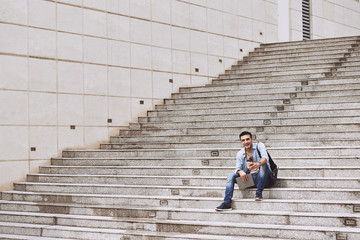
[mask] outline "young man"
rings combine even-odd
[[[244,148],[239,151],[236,156],[236,168],[235,173],[229,174],[227,178],[226,188],[224,201],[221,205],[216,208],[217,211],[232,210],[231,205],[231,200],[233,196],[234,186],[236,182],[236,177],[241,177],[242,181],[247,182],[248,178],[247,173],[251,173],[251,175],[257,188],[255,198],[256,201],[263,201],[262,192],[267,185],[269,177],[270,169],[270,165],[268,160],[268,156],[265,145],[262,143],[253,143],[252,134],[249,132],[245,131],[240,134],[240,141]],[[258,153],[257,148],[261,155],[261,159]]]

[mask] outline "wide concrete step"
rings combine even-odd
[[[219,166],[223,166],[234,167],[235,161],[235,157],[206,157],[194,158],[190,157],[176,158],[178,157],[170,158],[153,158],[149,157],[145,158],[139,157],[127,157],[123,158],[51,158],[51,166]],[[273,158],[278,165],[282,167],[290,166],[294,167],[303,166],[314,166],[312,167],[321,166],[358,166],[360,163],[357,156],[350,156],[346,157],[346,161],[336,156],[332,156],[322,157],[315,156],[311,157],[279,157]]]
[[[195,167],[195,166],[188,167],[180,166],[152,166],[154,167],[146,166],[115,166],[111,167],[105,166],[44,166],[40,168],[40,174],[50,175],[52,174],[59,175],[63,174],[66,175],[106,175],[110,176],[125,175],[131,175],[140,176],[144,175],[163,176],[225,176],[234,171],[234,167],[208,166]],[[313,176],[324,177],[337,177],[356,176],[360,176],[360,164],[356,166],[345,167],[337,166],[328,167],[330,166],[310,167],[309,166],[303,167],[282,167],[278,174],[281,177],[302,177],[300,176],[307,177]],[[31,179],[38,175],[34,175],[29,175]]]
[[[355,61],[359,61],[359,56],[353,54],[352,56],[350,53],[345,55],[326,55],[326,58],[313,57],[306,59],[300,59],[300,60],[296,58],[284,59],[277,61],[271,62],[273,61],[246,61],[242,60],[231,66],[231,69],[254,69],[261,68],[262,64],[265,68],[270,67],[277,67],[279,68],[292,66],[303,65],[329,64],[333,64],[337,67],[342,66],[342,64]]]
[[[233,240],[239,238],[236,236],[227,236],[218,234],[214,235],[208,234],[198,234],[174,232],[167,232],[168,228],[162,231],[151,231],[155,228],[158,228],[158,225],[162,226],[164,224],[160,222],[137,221],[133,223],[124,224],[128,222],[117,221],[113,219],[112,222],[116,222],[118,226],[126,227],[129,229],[117,229],[119,228],[112,229],[105,226],[101,228],[92,228],[91,226],[85,227],[64,226],[54,225],[40,225],[21,223],[16,223],[0,222],[0,232],[9,233],[4,236],[11,236],[11,239],[29,239],[29,235],[30,236],[39,237],[39,239],[53,239],[52,237],[59,239],[87,239],[91,240],[108,239],[113,240],[124,239],[144,239],[144,237],[148,239],[202,239],[206,240],[217,239],[226,239]],[[14,234],[21,236],[25,235],[25,238],[14,238]],[[247,238],[245,235],[243,239],[264,239],[262,238]],[[112,223],[102,220],[103,224]],[[148,231],[144,230],[145,227],[150,229]],[[36,238],[30,238],[31,239],[38,239]],[[265,239],[271,239],[270,237]]]
[[[277,133],[269,134],[269,136],[262,133],[253,134],[253,138],[258,141],[262,142],[266,141],[271,142],[271,141],[292,140],[316,140],[321,141],[329,139],[337,139],[340,135],[342,140],[353,140],[358,138],[359,133],[355,131],[343,132],[335,132],[322,132],[316,133],[312,132],[296,133],[297,132],[289,133]],[[194,141],[192,142],[207,141],[239,141],[239,134],[233,133],[235,134],[211,135],[213,134],[205,135],[183,135],[155,136],[147,136],[146,139],[149,142],[178,142],[182,141],[187,142]],[[144,141],[142,136],[132,135],[134,136],[112,136],[110,140],[111,143],[135,143]]]
[[[301,74],[288,76],[288,77],[284,76],[280,76],[250,77],[236,77],[238,76],[233,77],[227,76],[224,78],[213,79],[211,84],[217,85],[221,84],[222,85],[226,85],[226,84],[230,85],[237,84],[248,83],[250,79],[253,83],[272,82],[280,82],[288,80],[289,81],[306,81],[315,79],[316,80],[328,80],[334,78],[344,79],[353,78],[359,78],[360,75],[358,71],[350,72],[345,72],[341,71],[337,72],[333,72],[329,71],[330,72],[326,72],[319,74]]]
[[[140,225],[148,224],[150,220],[131,218],[126,219],[126,218],[119,216],[115,218],[110,216],[86,216],[66,214],[61,214],[31,213],[27,213],[11,211],[0,211],[0,219],[6,218],[8,221],[13,223],[20,222],[24,224],[39,223],[37,224],[56,225],[74,227],[90,227],[102,229],[106,224],[108,229],[117,229],[134,228],[134,230],[140,230]],[[185,220],[188,216],[190,221],[197,221],[192,216],[195,214],[200,216],[212,216],[219,219],[222,215],[210,210],[197,211],[194,209],[185,209],[184,212],[185,218],[178,214],[177,209],[161,210],[155,209],[152,211],[159,215],[163,215],[168,214],[168,216],[174,216],[171,218],[167,217],[168,220]],[[195,235],[194,233],[193,237],[199,237],[199,239],[235,239],[228,237],[219,235],[215,236]],[[269,214],[264,213],[258,217],[255,213],[250,217],[259,218],[268,216]],[[126,209],[117,209],[119,215],[121,215],[120,211],[126,211]],[[140,208],[133,208],[132,211],[139,212]],[[329,216],[330,219],[334,219],[334,224],[335,222],[336,215],[334,216]],[[279,221],[281,218],[281,212],[278,216]],[[198,220],[203,221],[208,220],[206,219],[202,220],[198,219]],[[154,218],[152,221],[156,221]],[[341,227],[341,224],[337,224]],[[186,235],[182,236],[186,238]],[[249,239],[246,236],[245,239]],[[149,210],[143,209],[144,211]]]
[[[203,102],[199,101],[196,103],[169,104],[156,106],[156,110],[148,112],[148,116],[156,116],[189,115],[193,115],[217,113],[221,113],[221,109],[230,113],[235,113],[239,111],[247,109],[248,111],[243,112],[248,112],[251,108],[251,113],[263,112],[274,113],[284,111],[307,111],[319,109],[320,110],[327,110],[338,109],[342,107],[353,109],[358,108],[359,104],[358,100],[360,97],[360,91],[358,95],[352,95],[353,91],[349,90],[335,93],[335,96],[331,97],[322,97],[320,92],[315,94],[319,97],[307,98],[312,95],[303,93],[288,94],[280,94],[272,99],[265,101],[258,97],[251,99],[253,97],[249,96],[249,101],[248,101],[241,97],[235,97],[217,103],[215,98],[211,101]],[[339,96],[342,92],[343,96]]]
[[[85,193],[47,192],[6,191],[2,191],[2,199],[10,201],[50,202],[71,203],[80,204],[104,204],[108,205],[125,204],[133,205],[133,203],[124,203],[129,201],[125,198],[132,198],[141,197],[145,203],[148,197],[152,202],[153,198],[160,198],[176,197],[180,198],[187,197],[192,198],[196,197],[203,198],[220,198],[224,196],[226,182],[224,178],[224,186],[220,187],[185,186],[173,186],[135,185],[128,185],[118,186],[111,189],[105,188],[102,193],[93,194]],[[317,200],[321,199],[334,200],[347,200],[358,201],[360,198],[360,189],[332,188],[269,188],[263,191],[264,198],[269,199],[288,199]],[[256,188],[250,188],[242,191],[238,190],[234,191],[234,198],[253,198],[254,200]],[[118,194],[112,192],[108,193],[109,190],[119,191]],[[136,202],[133,206],[137,206]]]
[[[344,71],[344,70],[349,71],[356,72],[354,71],[359,71],[359,65],[354,65],[356,66],[338,67],[306,68],[305,66],[302,68],[289,69],[287,70],[283,69],[275,71],[247,71],[245,72],[241,70],[226,70],[224,73],[233,77],[249,77],[274,76],[282,76],[286,75],[286,76],[298,74],[322,74],[330,72],[336,73],[340,73]]]
[[[268,64],[256,64],[258,65],[253,64],[249,66],[243,65],[234,65],[228,70],[226,70],[226,73],[240,73],[246,74],[247,73],[251,73],[264,72],[268,73],[278,71],[278,72],[285,71],[303,70],[318,69],[323,69],[332,70],[359,66],[359,62],[360,58],[356,57],[350,60],[344,61],[313,63],[308,63],[307,61],[299,62],[293,62],[287,65],[285,64],[281,65],[281,64],[276,65]]]
[[[296,83],[292,82],[273,86],[261,85],[247,85],[243,87],[239,86],[235,88],[223,90],[217,89],[217,90],[202,92],[198,92],[178,93],[172,94],[172,99],[195,98],[207,97],[218,96],[235,96],[244,95],[244,90],[246,90],[246,94],[249,95],[279,93],[299,92],[316,91],[330,91],[339,90],[360,89],[360,83],[359,79],[354,79],[347,82],[343,82],[339,81],[332,84],[313,84],[309,85],[309,81],[298,82]]]
[[[100,148],[103,149],[113,150],[114,149],[166,149],[175,148],[180,149],[189,147],[202,148],[211,147],[215,148],[220,147],[236,147],[239,145],[238,141],[201,141],[193,142],[195,141],[167,142],[158,142],[150,143],[144,141],[136,143],[112,143],[100,144]],[[265,140],[264,143],[269,147],[280,147],[284,146],[293,147],[313,147],[315,146],[320,147],[324,145],[331,146],[345,145],[352,146],[360,146],[360,139],[352,139],[348,140],[340,139],[335,139],[327,140],[329,139],[321,140],[303,140],[295,140],[277,141],[277,142]]]
[[[175,129],[160,129],[124,130],[120,130],[120,136],[135,136],[139,135],[148,136],[150,135],[155,136],[161,136],[184,135],[208,135],[215,134],[213,135],[225,134],[229,134],[240,133],[245,130],[250,131],[254,133],[259,133],[269,134],[289,132],[328,132],[333,130],[336,131],[359,131],[359,124],[341,124],[343,125],[335,124],[311,125],[304,125],[276,126],[266,125],[262,125],[257,126],[253,126],[245,128],[243,127],[235,127],[213,128],[205,128],[199,127],[199,128]]]
[[[213,197],[222,197],[225,190],[226,177],[222,176],[165,176],[144,175],[140,176],[128,175],[79,175],[60,174],[56,175],[45,174],[29,175],[29,184],[17,183],[16,190],[43,192],[55,193],[56,189],[62,193],[107,194],[112,194],[143,195],[172,196],[170,195]],[[307,193],[316,190],[321,187],[324,191],[324,195],[331,193],[328,197],[338,199],[343,197],[339,192],[345,185],[349,191],[345,191],[344,196],[352,198],[359,195],[359,177],[338,176],[322,177],[320,176],[325,173],[322,170],[318,178],[317,174],[293,177],[281,177],[281,175],[286,175],[286,170],[280,169],[281,172],[276,187],[280,189],[272,188],[268,191],[272,191],[271,198],[276,198],[275,193],[281,198],[281,193],[285,195],[291,192],[296,192],[297,198],[316,197],[316,195],[307,195]],[[243,195],[241,196],[253,197],[254,190],[247,190],[242,192],[250,195]],[[229,171],[225,176],[233,171]],[[239,196],[237,192],[234,196]]]
[[[230,83],[237,82],[245,80],[249,80],[249,77],[255,81],[263,81],[284,80],[288,79],[293,80],[297,79],[299,80],[303,80],[315,78],[338,77],[338,76],[343,77],[359,76],[359,70],[355,69],[356,70],[348,70],[340,68],[334,68],[334,70],[330,69],[323,71],[304,73],[303,72],[297,73],[287,73],[289,74],[284,73],[276,75],[271,75],[263,74],[265,75],[257,74],[250,75],[246,74],[233,74],[219,75],[218,80],[225,83]],[[213,80],[215,83],[220,81]]]
[[[74,214],[95,215],[118,216],[120,212],[117,209],[128,209],[138,207],[165,209],[172,208],[181,208],[210,209],[214,210],[223,200],[223,198],[206,198],[166,196],[160,197],[140,196],[130,197],[128,202],[121,205],[89,204],[56,203],[46,202],[14,201],[0,200],[0,206],[2,211],[46,212],[51,213]],[[265,199],[261,202],[256,202],[252,196],[251,198],[241,199],[234,198],[232,202],[232,208],[241,211],[247,211],[250,209],[256,209],[260,211],[278,211],[301,212],[334,213],[357,214],[360,201],[356,200],[331,200],[323,199],[319,200],[281,199]],[[126,215],[134,217],[150,217],[154,215],[151,211],[146,214],[146,212],[141,211],[142,216],[133,212]]]
[[[304,77],[312,75],[319,76],[325,76],[325,73],[334,72],[339,73],[343,72],[341,67],[335,68],[337,67],[333,67],[331,68],[324,68],[306,69],[284,70],[280,71],[260,72],[248,72],[242,73],[241,71],[235,70],[227,70],[224,75],[219,75],[219,79],[243,78],[248,78],[271,77],[280,77],[287,76],[288,78],[292,78],[290,76],[299,78],[300,77]],[[356,74],[357,71],[359,71],[359,67],[358,66],[354,66],[352,67],[348,67],[350,72],[351,71]]]
[[[345,68],[344,66],[334,66],[339,64],[315,64],[311,65],[309,64],[303,63],[303,65],[283,67],[277,68],[267,68],[265,65],[263,70],[259,69],[249,68],[251,69],[231,69],[225,70],[225,74],[232,74],[230,75],[238,74],[239,76],[244,75],[251,77],[253,75],[259,76],[264,75],[268,76],[269,75],[277,76],[286,74],[313,73],[313,74],[317,73],[321,73],[330,71],[340,70]],[[358,70],[359,66],[360,65],[354,64],[347,66],[346,69],[353,71]],[[259,66],[260,68],[260,63]]]
[[[294,86],[298,87],[306,85],[320,85],[345,84],[359,83],[359,77],[353,77],[337,78],[324,78],[301,80],[288,80],[270,81],[272,82],[265,81],[261,81],[255,82],[251,81],[242,81],[241,83],[223,84],[225,83],[212,84],[208,84],[204,86],[190,87],[182,87],[179,89],[179,93],[191,93],[219,91],[230,91],[238,89],[264,88],[290,87]]]
[[[338,54],[343,54],[351,52],[352,48],[351,47],[349,48],[340,48],[318,51],[300,52],[296,51],[284,52],[286,53],[279,52],[279,54],[269,54],[261,55],[253,54],[249,54],[249,56],[245,56],[243,59],[247,61],[267,59],[279,59],[283,58],[302,57],[309,57],[316,56],[323,57],[323,55]],[[353,49],[354,50],[357,48]]]
[[[160,188],[162,187],[167,189],[166,194],[180,194],[185,187],[189,186],[196,187],[217,187],[221,189],[221,194],[223,194],[225,181],[225,176],[207,176],[202,179],[200,175],[192,176],[160,176],[144,175],[140,177],[135,177],[132,175],[125,175],[121,176],[118,176],[118,183],[78,183],[38,182],[22,182],[14,183],[14,190],[18,191],[39,192],[50,192],[75,193],[98,194],[123,194],[132,186],[135,188],[142,188],[142,186],[148,186]],[[336,189],[341,188],[346,185],[347,189],[360,189],[359,183],[360,177],[341,177],[335,176],[327,177],[323,177],[320,175],[315,177],[311,176],[307,176],[295,177],[291,176],[287,177],[283,177],[279,176],[276,185],[273,187],[286,188],[321,188]],[[128,189],[123,192],[120,191],[124,189]],[[109,177],[116,177],[112,175]],[[227,173],[233,172],[232,170]]]
[[[80,157],[85,158],[89,157],[93,158],[122,157],[190,157],[209,157],[214,156],[215,151],[219,157],[235,157],[240,148],[210,148],[192,149],[188,149],[166,149],[166,152],[162,149],[149,149],[127,150],[103,150],[99,149],[87,150],[64,150],[62,154],[65,157]],[[299,157],[328,156],[337,156],[341,157],[350,156],[358,156],[360,151],[360,146],[343,146],[319,147],[291,147],[268,148],[269,151],[272,157]]]
[[[280,119],[293,118],[300,118],[323,117],[351,117],[359,115],[360,111],[360,106],[359,108],[345,109],[320,110],[316,111],[315,110],[303,111],[286,111],[272,112],[258,113],[245,112],[244,109],[239,109],[238,112],[230,113],[226,115],[222,113],[202,114],[195,115],[159,116],[155,117],[151,116],[147,117],[140,117],[138,120],[139,123],[154,122],[191,122],[199,120],[206,121],[238,120],[248,120],[261,119],[276,118]]]
[[[339,97],[339,102],[343,101],[345,98],[347,102],[358,102],[358,98],[360,95],[360,88],[356,87],[352,89],[351,88],[324,90],[314,90],[296,89],[293,91],[283,92],[280,90],[276,93],[274,92],[270,93],[265,90],[258,90],[258,93],[253,92],[252,94],[246,95],[240,93],[236,95],[235,94],[228,96],[219,94],[218,96],[212,96],[196,97],[177,99],[166,99],[164,105],[158,105],[155,110],[174,109],[181,109],[183,104],[189,105],[193,108],[206,104],[213,104],[209,107],[217,107],[222,106],[228,102],[238,102],[237,106],[267,106],[263,103],[271,100],[270,104],[275,105],[301,104],[312,103],[338,103],[334,97]],[[175,106],[169,108],[169,105],[173,105],[176,104]],[[228,107],[234,106],[233,104]]]
[[[346,236],[348,240],[353,240],[360,236],[358,229],[341,227],[337,228],[321,227],[307,227],[283,225],[255,224],[241,223],[214,222],[210,221],[189,221],[167,220],[139,220],[130,221],[122,225],[124,229],[117,229],[82,227],[42,225],[10,223],[0,222],[0,229],[5,232],[13,232],[21,230],[21,233],[38,236],[47,236],[51,237],[62,236],[78,239],[114,239],[134,237],[134,239],[143,239],[143,237],[158,239],[232,239],[229,237],[235,237],[243,239],[250,239],[245,236],[251,236],[251,239],[267,239],[268,237],[280,239],[286,238],[307,239],[311,240],[316,239],[335,239],[340,232]],[[153,229],[157,229],[155,234]]]
[[[201,120],[190,122],[156,123],[157,122],[143,123],[135,123],[130,125],[130,129],[172,129],[197,127],[208,128],[238,127],[245,128],[255,126],[265,126],[269,125],[274,126],[286,126],[309,125],[338,124],[356,124],[360,123],[360,117],[358,116],[345,117],[347,118],[339,117],[305,117],[301,119],[297,118],[282,118],[284,119],[277,118],[257,119],[251,120],[251,121],[239,119],[240,120],[231,120],[224,119],[220,121],[222,122],[206,121],[207,120],[201,121]]]
[[[255,50],[249,53],[249,56],[253,56],[274,55],[281,55],[291,53],[307,53],[328,51],[332,50],[353,49],[359,48],[359,40],[353,40],[355,41],[351,41],[341,44],[341,42],[337,42],[327,43],[324,44],[319,46],[315,45],[308,45],[302,46],[300,49],[299,47],[295,48],[294,47],[288,48],[280,48],[274,49],[262,47],[255,48]]]
[[[19,235],[16,233],[14,234],[0,234],[0,239],[5,240],[61,240],[71,240],[73,239],[65,238],[55,238],[47,237],[33,236],[23,235]]]
[[[318,53],[315,52],[311,54],[298,54],[296,53],[280,55],[270,56],[247,56],[243,57],[243,61],[247,62],[258,63],[267,63],[272,62],[274,63],[288,61],[305,61],[310,60],[308,61],[315,60],[321,62],[325,59],[330,58],[338,58],[340,61],[340,58],[346,58],[351,57],[360,56],[358,51],[353,51],[355,50],[350,51],[346,49],[345,50],[331,51],[324,52]]]
[[[359,36],[348,36],[344,37],[332,38],[319,39],[296,41],[283,42],[269,43],[262,43],[259,47],[266,49],[273,49],[273,50],[285,48],[294,48],[292,49],[311,46],[313,45],[314,47],[323,46],[323,44],[329,45],[338,44],[344,43],[350,41],[358,41],[360,40]]]
[[[218,213],[211,209],[192,209],[188,208],[184,209],[172,208],[165,209],[153,208],[138,208],[130,207],[129,209],[119,208],[116,212],[116,219],[110,216],[93,216],[65,214],[31,213],[16,211],[0,211],[0,219],[2,223],[5,219],[9,222],[34,223],[40,224],[69,226],[72,221],[72,226],[85,227],[84,224],[88,224],[94,227],[100,228],[105,221],[110,228],[116,228],[115,221],[118,225],[121,221],[124,225],[140,218],[139,215],[143,218],[151,219],[176,220],[207,221],[211,220],[215,222],[219,222],[263,224],[267,222],[268,218],[272,217],[272,223],[276,225],[290,225],[289,223],[300,226],[311,226],[344,227],[345,223],[344,218],[352,219],[359,222],[360,214],[328,213],[327,214],[321,213],[293,212],[281,211],[264,211],[250,210],[241,212],[237,210],[224,213]],[[128,220],[121,216],[124,212],[129,212],[132,216]],[[142,210],[145,212],[152,212],[153,217],[143,215],[147,214],[138,214]]]

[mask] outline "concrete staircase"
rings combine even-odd
[[[0,239],[7,239],[303,239],[360,240],[360,37],[340,38],[284,43],[264,44],[206,86],[183,88],[145,117],[139,118],[139,122],[130,124],[129,130],[120,130],[120,136],[112,137],[110,143],[100,145],[102,149],[63,151],[63,158],[52,158],[52,166],[40,167],[40,174],[29,174],[26,182],[14,183],[14,190],[2,192],[0,203]],[[254,202],[255,189],[235,190],[232,211],[220,213],[213,209],[223,201],[226,175],[234,170],[236,153],[242,147],[237,137],[242,130],[248,130],[254,133],[257,141],[264,142],[280,169],[277,185],[264,191],[264,202]]]

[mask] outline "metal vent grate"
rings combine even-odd
[[[310,38],[310,0],[302,0],[302,20],[303,36],[303,40],[309,40]]]

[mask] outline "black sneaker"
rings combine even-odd
[[[219,211],[228,211],[232,210],[231,206],[232,205],[224,202],[214,210]]]
[[[262,201],[263,199],[261,192],[260,194],[257,193],[255,197],[255,201]]]

